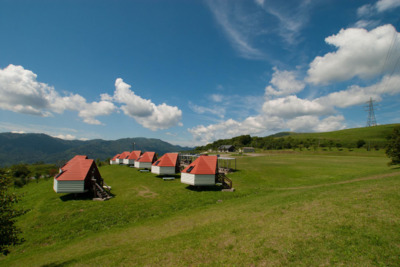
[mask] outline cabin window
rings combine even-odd
[[[156,167],[160,162],[161,161],[157,161],[155,164]]]
[[[189,173],[192,171],[195,166],[196,165],[189,167],[186,172]]]

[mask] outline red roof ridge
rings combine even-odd
[[[178,157],[178,153],[166,153],[153,164],[154,166],[165,167],[174,167],[177,165]],[[155,165],[156,164],[158,165]]]

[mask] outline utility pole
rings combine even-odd
[[[367,125],[367,127],[376,126],[377,124],[374,112],[374,106],[373,102],[375,102],[371,97],[369,101],[366,102],[366,106],[365,107],[368,112]]]

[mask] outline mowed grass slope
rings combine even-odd
[[[385,125],[380,125],[372,127],[367,127],[347,129],[336,131],[331,132],[311,133],[292,133],[285,137],[289,136],[298,139],[317,139],[340,140],[344,140],[347,142],[355,142],[359,140],[369,141],[374,142],[385,142],[387,137],[392,133],[394,128],[400,127],[400,124],[389,124]]]
[[[0,266],[53,266],[86,265],[118,266],[135,265],[179,266],[194,265],[271,265],[308,266],[312,265],[395,266],[400,263],[400,168],[387,167],[388,160],[381,151],[369,152],[334,152],[271,153],[258,157],[242,157],[237,159],[238,172],[228,175],[233,181],[236,192],[223,192],[211,190],[196,190],[180,183],[179,179],[167,182],[150,173],[141,173],[134,169],[121,166],[107,166],[100,168],[101,174],[112,188],[115,198],[105,202],[71,198],[67,195],[54,193],[51,180],[30,184],[18,192],[26,192],[20,206],[31,210],[19,219],[18,223],[27,242],[15,248],[9,256],[0,258]]]

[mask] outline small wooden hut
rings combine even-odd
[[[121,153],[117,160],[117,164],[124,164],[124,159],[128,157],[129,157],[129,156],[131,152],[127,151],[125,151]]]
[[[151,169],[152,165],[157,159],[155,152],[144,152],[135,162],[135,168],[140,168]]]
[[[217,156],[210,156],[202,155],[194,161],[181,172],[181,182],[187,184],[197,186],[206,186],[215,185],[218,172],[218,160]]]
[[[123,164],[128,165],[134,165],[136,160],[140,157],[141,153],[141,151],[139,150],[135,151],[132,151],[128,156],[123,159]]]
[[[151,172],[160,175],[171,174],[175,174],[179,172],[180,170],[180,164],[178,160],[178,153],[166,153],[160,158],[155,162],[153,163],[151,168]]]
[[[118,164],[117,161],[118,157],[119,159],[120,154],[116,154],[110,161],[110,165]]]

